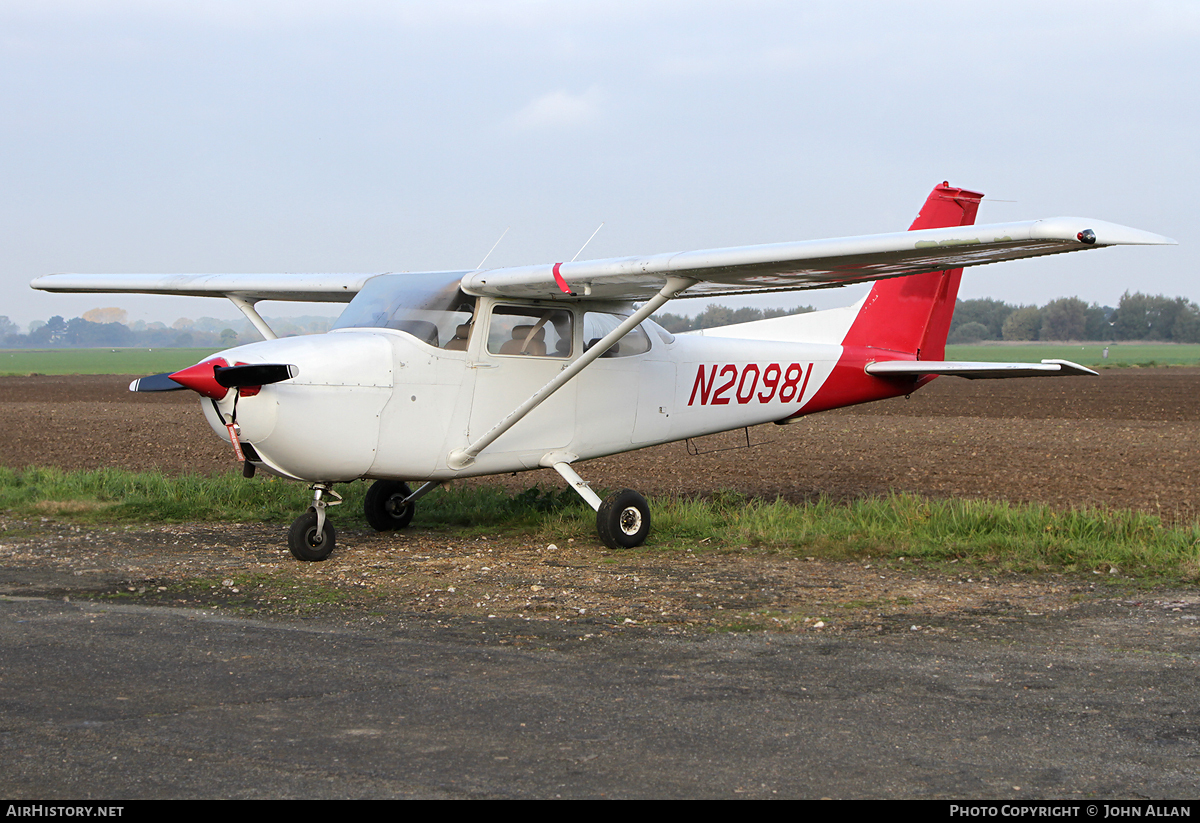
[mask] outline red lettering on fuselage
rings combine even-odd
[[[723,396],[734,384],[736,380],[738,372],[737,367],[730,365],[726,365],[721,368],[720,373],[722,377],[729,375],[728,381],[721,386],[712,397],[711,405],[724,405],[730,402],[728,397]]]
[[[715,381],[717,366],[712,366],[712,370],[710,378],[706,382],[704,372],[704,367],[702,364],[698,370],[696,380],[693,386],[692,393],[688,405],[691,406],[696,397],[697,390],[699,390],[701,397],[701,405],[706,405],[708,402],[711,388]]]
[[[741,377],[738,383],[736,396],[739,404],[744,404],[749,402],[752,398],[758,382],[759,376],[759,367],[755,364],[749,364],[742,370]],[[748,388],[746,387],[747,377],[753,376]],[[742,393],[745,388],[745,394]]]
[[[778,363],[771,363],[764,366],[752,363],[741,367],[731,364],[706,366],[702,364],[698,368],[688,403],[689,407],[695,405],[698,396],[700,405],[727,405],[732,401],[729,392],[733,390],[732,398],[740,405],[749,404],[756,399],[761,405],[776,400],[784,404],[802,401],[813,363],[804,368],[798,363],[790,363],[785,367]],[[718,374],[724,379],[720,387],[716,388]],[[763,391],[757,391],[761,382]]]

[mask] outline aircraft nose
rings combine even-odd
[[[242,389],[249,395],[249,390],[295,378],[299,373],[298,367],[290,364],[267,363],[249,364],[239,362],[232,365],[224,357],[213,357],[178,372],[159,374],[137,379],[130,384],[130,392],[152,392],[191,389],[202,396],[217,400],[223,400],[230,389]]]
[[[215,369],[230,366],[224,358],[214,357],[177,372],[166,375],[169,379],[206,397],[217,400],[223,399],[228,392],[228,388],[215,380]]]
[[[391,397],[393,384],[393,355],[387,336],[357,332],[339,332],[323,335],[282,339],[246,346],[245,359],[268,361],[259,365],[218,368],[211,380],[218,385],[222,382],[271,386],[259,396],[247,399],[247,389],[242,387],[237,411],[241,431],[270,469],[296,478],[326,481],[358,478],[369,469],[377,451],[380,414]],[[222,410],[233,411],[230,398],[220,404]],[[232,360],[240,353],[225,353]]]
[[[219,367],[227,367],[229,364],[225,358],[213,357],[177,372],[156,374],[136,379],[129,384],[130,392],[155,392],[191,389],[203,396],[218,400],[224,399],[228,388],[216,382],[214,378],[214,368]]]

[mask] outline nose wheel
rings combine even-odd
[[[326,516],[326,506],[340,504],[342,500],[329,483],[321,483],[312,485],[313,502],[308,511],[293,522],[288,533],[288,548],[296,559],[308,562],[322,561],[329,557],[335,547],[336,531]],[[329,501],[325,500],[325,495],[335,499]]]
[[[316,511],[309,511],[294,521],[288,532],[288,546],[293,556],[302,561],[323,561],[329,556],[335,547],[336,533],[332,524],[326,520],[322,529],[318,527]]]

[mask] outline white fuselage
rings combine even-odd
[[[448,456],[481,436],[544,385],[584,350],[582,309],[553,303],[555,311],[575,311],[570,357],[495,353],[486,334],[492,308],[512,302],[483,298],[465,351],[434,347],[408,333],[389,329],[344,329],[324,335],[259,342],[220,353],[229,363],[288,363],[298,367],[298,376],[237,400],[241,442],[250,443],[265,467],[285,476],[312,481],[343,481],[361,477],[438,480],[539,468],[549,452],[584,460],[648,446],[787,418],[797,413],[829,377],[842,354],[840,345],[717,336],[645,334],[649,350],[625,356],[605,356],[595,361],[480,453],[473,464],[457,471],[449,466]],[[228,432],[207,398],[202,403],[211,426],[228,440]],[[234,392],[217,404],[227,421],[233,410]],[[758,324],[745,324],[742,331],[750,337],[762,331]],[[816,337],[839,338],[837,329]]]

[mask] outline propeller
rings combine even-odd
[[[228,388],[256,387],[279,382],[295,377],[300,372],[296,366],[284,364],[245,364],[226,367],[215,366],[214,371],[214,378],[219,385]]]
[[[158,392],[184,390],[188,387],[171,379],[170,373],[163,373],[134,379],[128,389],[133,392]]]
[[[130,391],[141,392],[172,391],[183,389],[191,389],[206,397],[218,400],[223,399],[231,388],[242,390],[243,396],[252,396],[259,387],[295,377],[300,372],[296,366],[285,364],[237,364],[230,367],[223,358],[213,358],[177,372],[147,376],[133,381],[130,385]]]

